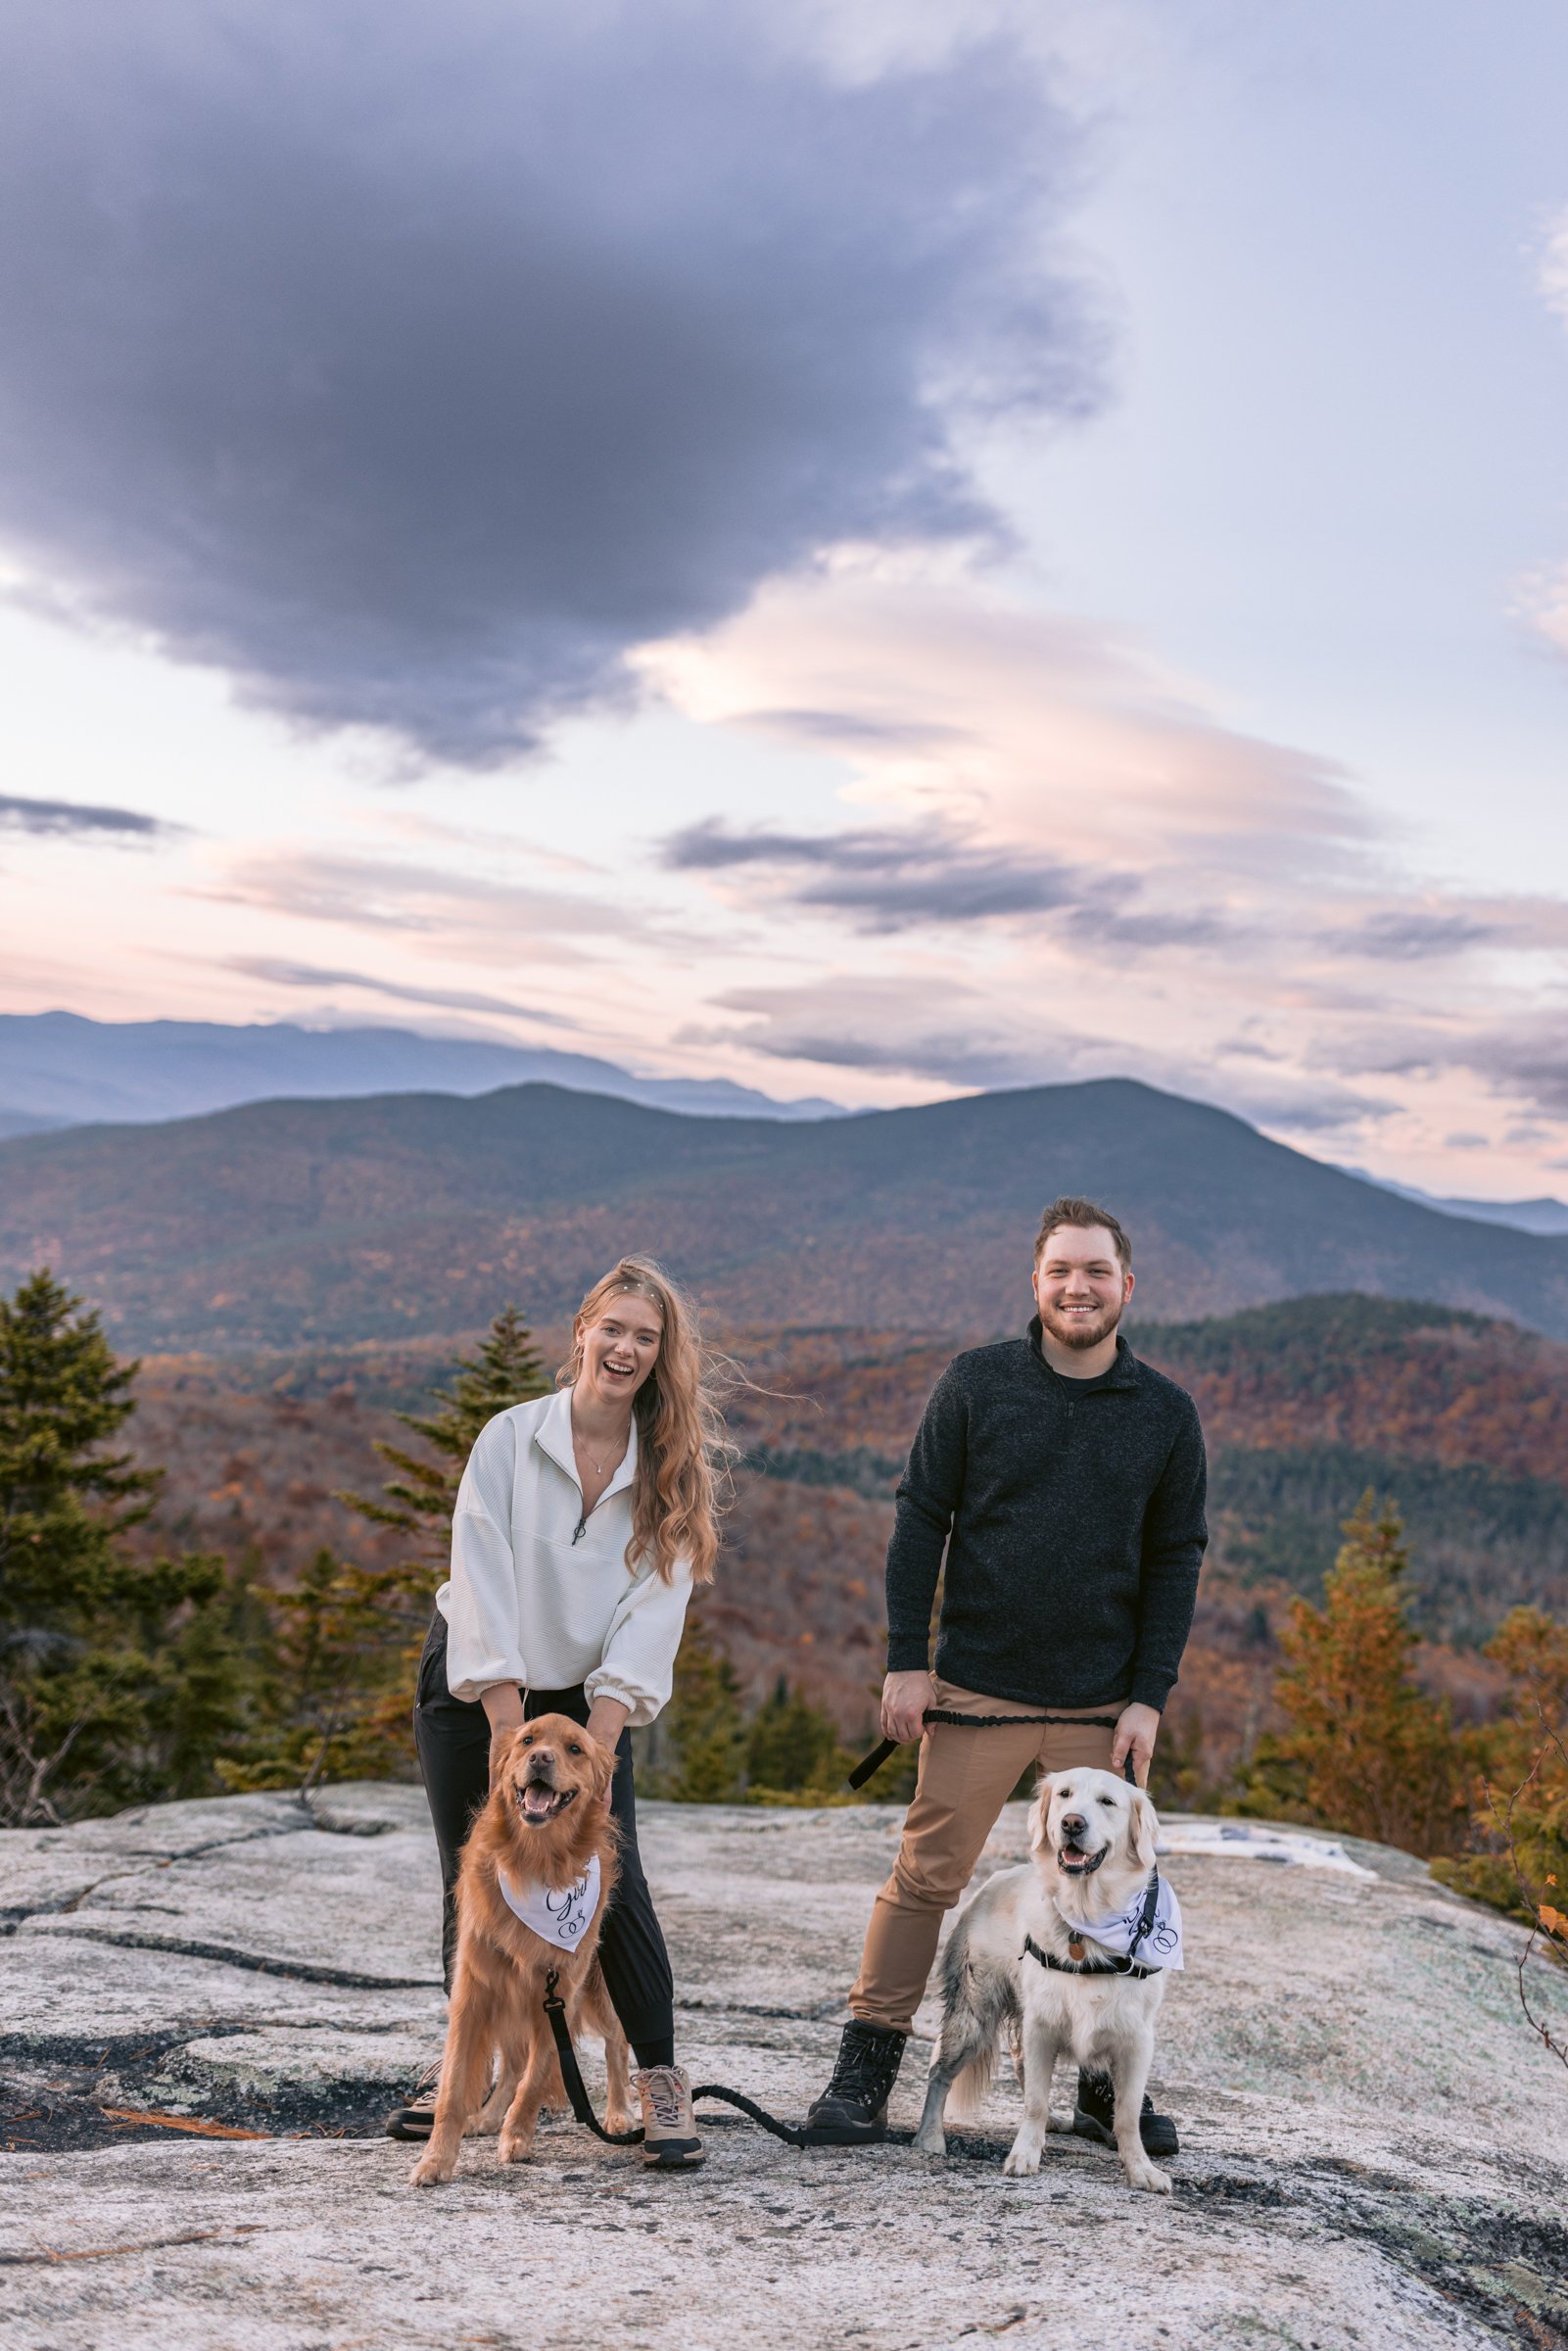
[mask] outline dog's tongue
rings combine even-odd
[[[545,1817],[551,1811],[555,1793],[542,1783],[532,1783],[526,1787],[523,1793],[523,1809],[530,1817]]]

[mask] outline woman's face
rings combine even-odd
[[[598,1402],[629,1408],[634,1397],[655,1367],[662,1339],[662,1319],[652,1301],[634,1293],[620,1295],[609,1300],[593,1325],[578,1324],[584,1356],[578,1384],[585,1396]]]

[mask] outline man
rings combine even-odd
[[[1114,1215],[1072,1196],[1047,1209],[1036,1243],[1032,1280],[1037,1311],[1026,1337],[970,1351],[951,1362],[932,1392],[901,1484],[887,1562],[888,1668],[880,1712],[885,1738],[922,1742],[918,1783],[892,1874],[878,1895],[833,2078],[807,2117],[810,2143],[851,2145],[885,2136],[887,2102],[937,1946],[942,1917],[960,1898],[1004,1802],[1026,1768],[1133,1768],[1143,1785],[1191,1624],[1205,1543],[1206,1460],[1198,1414],[1187,1392],[1135,1358],[1117,1327],[1134,1288],[1129,1240]],[[1114,2099],[1108,2078],[1079,2076],[1077,2128],[1110,2140]],[[1145,2104],[1141,2135],[1151,2155],[1176,2153],[1175,2127]],[[928,1669],[930,1617],[946,1551],[934,1674]],[[985,1720],[986,1727],[924,1719],[928,1710]]]

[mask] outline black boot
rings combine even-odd
[[[833,2076],[827,2089],[809,2108],[805,2136],[808,2145],[854,2145],[883,2140],[887,2132],[886,2108],[908,2039],[905,2033],[853,2020],[844,2029]]]
[[[1114,2145],[1115,2095],[1110,2076],[1079,2071],[1073,2131],[1107,2145]],[[1179,2138],[1172,2119],[1155,2112],[1150,2098],[1145,2094],[1140,2117],[1140,2136],[1145,2152],[1153,2158],[1171,2157],[1179,2152]]]

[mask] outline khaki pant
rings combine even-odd
[[[1114,1730],[1078,1718],[1119,1714],[1120,1703],[1081,1709],[1048,1708],[984,1698],[937,1680],[935,1703],[940,1708],[982,1715],[1053,1713],[1065,1719],[1047,1724],[1022,1722],[1017,1729],[930,1723],[922,1740],[918,1783],[892,1872],[876,1898],[858,1977],[849,1994],[849,2010],[860,2021],[908,2032],[922,1998],[937,1947],[943,1916],[963,1895],[1003,1805],[1031,1761],[1044,1771],[1110,1767]]]

